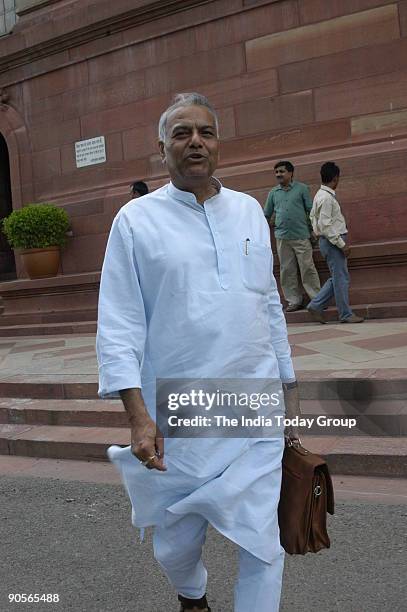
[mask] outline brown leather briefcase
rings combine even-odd
[[[282,466],[282,482],[280,499],[278,511],[281,544],[288,554],[304,554],[308,552],[317,552],[322,549],[331,547],[326,525],[327,513],[334,514],[334,496],[331,478],[325,460],[305,449],[299,444],[294,445],[287,442],[284,452]]]

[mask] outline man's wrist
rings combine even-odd
[[[132,389],[128,389],[122,390],[119,393],[128,416],[131,425],[137,425],[139,421],[144,421],[147,416],[149,416],[140,388],[136,388]]]

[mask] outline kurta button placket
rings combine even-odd
[[[212,236],[216,252],[218,268],[218,272],[220,285],[222,289],[227,290],[229,286],[227,279],[227,263],[225,254],[225,250],[223,247],[219,233],[216,228],[216,217],[210,210],[211,203],[208,205],[206,201],[203,206]]]

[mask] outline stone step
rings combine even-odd
[[[373,371],[375,378],[371,377],[371,370],[367,371],[366,377],[356,377],[352,372],[350,377],[338,376],[338,372],[334,372],[334,377],[330,376],[328,371],[323,375],[318,371],[307,371],[297,372],[300,383],[299,388],[301,400],[339,400],[343,402],[361,402],[370,403],[374,400],[407,400],[407,377],[403,374],[387,369]],[[42,382],[40,375],[36,376],[34,380],[27,380],[28,376],[21,376],[16,375],[7,380],[0,380],[0,398],[58,399],[88,399],[97,400],[98,385],[96,381],[88,382],[77,381],[79,375],[73,380],[67,380],[59,382],[50,380],[45,375]]]
[[[7,315],[0,316],[0,337],[10,337],[91,333],[96,333],[97,325],[94,311],[76,313],[71,311],[71,315],[58,313],[49,313],[46,318],[48,322],[44,323],[44,316],[40,314],[36,315],[29,314],[17,316]],[[394,303],[371,304],[353,305],[353,309],[356,314],[368,320],[377,319],[407,318],[407,302],[392,302]],[[296,312],[285,313],[287,322],[292,324],[309,323],[314,322],[310,314],[304,309]],[[337,311],[335,307],[329,307],[324,313],[327,322],[333,322],[338,320]]]
[[[48,458],[107,461],[106,452],[107,447],[113,444],[126,445],[130,444],[130,428],[77,427],[73,426],[19,425],[1,424],[0,429],[0,454]]]
[[[78,329],[73,323],[95,322],[96,318],[98,293],[100,281],[100,271],[74,274],[62,274],[56,277],[39,279],[16,279],[10,282],[0,283],[0,294],[3,300],[4,312],[0,319],[0,335],[4,336],[17,335],[30,335],[68,333],[77,333]],[[66,332],[56,325],[64,322]],[[94,332],[94,326],[86,329]],[[36,330],[38,326],[42,327],[41,331]]]
[[[407,398],[407,380],[405,370],[384,369],[358,371],[359,377],[355,372],[326,371],[322,373],[318,371],[297,371],[297,377],[299,381],[299,392],[301,400],[323,401],[333,400],[341,402],[349,411],[355,403],[362,409],[366,410],[373,401],[383,400],[386,402],[398,400],[406,402]]]
[[[128,427],[128,420],[127,415],[120,401],[56,399],[0,398],[0,423],[14,425],[34,425],[92,427]],[[351,433],[368,434],[377,436],[386,435],[398,436],[407,434],[407,403],[403,400],[378,399],[367,402],[360,401],[328,400],[301,400],[301,411],[304,417],[316,419],[320,415],[338,418],[353,417],[357,418],[357,424]],[[315,420],[309,432],[321,435],[330,435],[336,428],[331,426],[319,426]]]
[[[97,311],[94,309],[70,309],[65,311],[34,312],[30,312],[14,314],[3,314],[0,318],[0,329],[5,327],[16,326],[26,326],[42,324],[47,325],[58,323],[90,322],[94,322],[97,318]]]
[[[129,428],[117,428],[13,425],[3,424],[0,428],[0,454],[16,456],[99,461],[107,461],[106,450],[110,444],[127,445],[130,440]],[[387,437],[379,438],[367,437],[303,436],[303,446],[327,458],[332,474],[407,477],[407,446],[404,439]]]
[[[6,326],[0,327],[0,337],[40,336],[49,335],[83,334],[92,334],[96,333],[96,321],[70,321],[70,322],[38,324],[26,324]]]
[[[393,436],[397,438],[404,435],[407,446],[407,404],[405,400],[378,399],[366,401],[326,400],[304,400],[300,402],[302,417],[315,419],[306,433],[322,436],[328,436],[339,432],[346,437],[355,436]],[[337,426],[336,421],[346,422],[347,419],[356,419],[356,425],[348,429],[344,426]]]
[[[45,315],[40,313],[29,313],[17,315],[0,315],[0,337],[10,337],[91,333],[96,333],[96,310],[86,311],[52,312]],[[352,306],[355,313],[367,319],[384,319],[407,318],[407,302],[395,302],[391,303],[364,304]],[[300,311],[285,313],[287,322],[295,324],[306,323],[312,323],[313,319],[305,309]],[[324,313],[327,322],[337,321],[337,309],[330,306]]]
[[[366,319],[382,319],[405,318],[407,317],[407,301],[401,302],[352,305],[352,308],[356,315],[362,316]],[[288,323],[293,323],[297,324],[302,323],[314,322],[311,316],[306,309],[293,312],[285,313],[286,319]],[[325,319],[329,322],[334,321],[338,321],[338,314],[336,308],[330,306],[324,313]]]
[[[407,477],[407,445],[405,437],[370,437],[366,436],[360,437],[312,436],[303,436],[302,441],[303,446],[311,451],[324,457],[327,461],[331,474],[357,475],[364,476],[383,476],[403,478]]]
[[[0,398],[7,398],[50,399],[70,400],[68,399],[89,399],[96,400],[97,396],[98,386],[97,382],[81,382],[71,381],[57,382],[51,381],[47,378],[43,382],[38,380],[40,376],[36,376],[37,382],[31,381],[27,381],[27,376],[21,377],[16,376],[9,380],[4,380],[0,381]]]
[[[0,424],[33,425],[93,427],[128,427],[128,418],[120,400],[115,401],[99,400],[39,399],[21,398],[0,398]]]

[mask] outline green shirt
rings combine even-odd
[[[309,189],[305,184],[297,181],[292,181],[286,190],[280,185],[273,188],[268,195],[264,211],[265,217],[270,218],[275,212],[275,234],[276,238],[289,240],[306,239],[310,237],[309,213],[312,207],[312,202]]]

